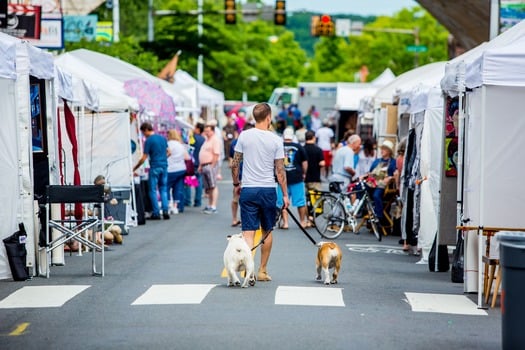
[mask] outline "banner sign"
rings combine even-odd
[[[40,38],[41,24],[41,6],[11,4],[7,4],[7,20],[4,27],[4,22],[2,22],[0,31],[19,38],[25,38],[38,39]]]
[[[93,41],[96,39],[97,29],[98,15],[87,15],[85,16],[64,16],[64,40],[67,42],[78,42],[82,40]]]
[[[100,21],[102,22],[98,22],[97,26],[96,35],[96,41],[105,41],[112,42],[113,40],[113,22],[109,21]]]

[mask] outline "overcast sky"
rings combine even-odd
[[[286,0],[286,7],[287,11],[295,11],[305,9],[314,12],[332,14],[345,14],[370,15],[387,15],[389,16],[404,8],[410,8],[418,5],[416,1],[412,0]],[[271,5],[275,4],[275,0],[262,0],[266,3]]]

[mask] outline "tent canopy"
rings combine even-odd
[[[57,68],[58,84],[58,96],[72,102],[77,103],[90,109],[95,111],[122,110],[130,108],[137,111],[139,108],[137,100],[125,94],[123,87],[123,83],[105,74],[68,53],[65,53],[55,58],[55,64]]]
[[[29,59],[29,73],[33,76],[42,79],[53,79],[53,58],[51,54],[35,47],[26,42],[6,34],[0,32],[0,78],[5,78],[15,80],[17,79],[16,68],[17,45],[24,45]]]
[[[173,85],[178,88],[181,89],[193,88],[196,92],[197,102],[199,106],[208,106],[212,107],[216,105],[223,106],[225,100],[224,93],[200,82],[191,76],[190,74],[183,70],[178,69],[175,73],[174,81]]]
[[[525,30],[522,38],[511,44],[502,48],[492,49],[486,50],[476,61],[472,63],[473,68],[466,70],[472,72],[471,76],[467,76],[467,86],[474,87],[484,85],[521,86],[525,86]],[[476,74],[474,74],[474,68],[476,68]]]
[[[187,96],[180,91],[173,85],[133,65],[114,57],[85,49],[79,49],[68,52],[69,54],[104,73],[123,83],[129,80],[140,78],[148,80],[160,85],[173,99],[177,106],[189,106],[191,102],[191,98]]]
[[[448,63],[445,69],[445,74],[441,82],[441,88],[451,96],[456,96],[461,88],[458,84],[464,84],[468,88],[473,88],[480,85],[480,80],[478,77],[482,69],[481,65],[483,53],[488,50],[501,48],[520,40],[523,36],[525,32],[525,20],[522,21],[490,41],[482,44],[467,52],[455,58]]]
[[[433,86],[437,76],[442,77],[446,62],[442,61],[428,64],[414,69],[400,75],[392,81],[378,90],[374,97],[374,107],[379,108],[382,103],[394,103],[394,96],[401,91],[411,89],[419,83],[421,83],[427,86]]]

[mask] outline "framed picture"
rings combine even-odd
[[[45,115],[44,117],[45,110],[43,105],[44,93],[43,84],[38,81],[31,81],[30,86],[30,101],[31,121],[32,143],[32,147],[33,153],[44,153],[46,149],[45,140]]]

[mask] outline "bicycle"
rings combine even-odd
[[[331,182],[329,186],[331,192],[323,192],[314,205],[311,214],[313,217],[314,225],[321,236],[328,239],[334,239],[340,236],[345,226],[351,227],[352,232],[356,233],[356,227],[358,227],[358,220],[357,215],[363,210],[365,210],[364,217],[369,223],[376,238],[381,241],[382,237],[378,225],[379,221],[376,216],[373,209],[373,202],[369,193],[367,184],[361,179],[351,185],[354,188],[360,188],[348,192],[344,192],[340,189],[343,182]],[[352,195],[356,195],[357,199],[353,205],[346,205],[351,199]]]

